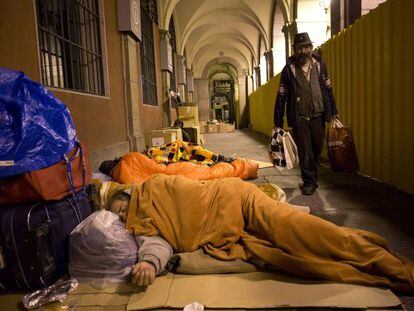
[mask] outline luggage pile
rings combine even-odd
[[[87,187],[90,182],[90,170],[86,145],[79,142],[76,137],[76,132],[68,108],[41,85],[32,81],[21,72],[0,68],[0,289],[32,289],[50,285],[67,272],[69,256],[68,251],[69,233],[92,212]]]

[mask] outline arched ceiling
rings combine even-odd
[[[258,65],[259,61],[258,56],[259,38],[262,38],[265,50],[271,50],[274,6],[278,5],[286,22],[291,20],[290,8],[292,0],[162,0],[158,0],[159,27],[167,31],[170,19],[173,14],[176,32],[177,53],[182,55],[186,54],[188,67],[193,69],[195,78],[201,78],[209,70],[209,66],[214,66],[219,61],[227,58],[232,60],[232,64],[239,72],[248,70],[252,74],[252,68]]]
[[[237,84],[238,75],[237,77],[237,69],[230,63],[224,62],[219,64],[215,64],[210,67],[208,71],[208,76],[209,80],[213,79],[215,75],[219,74],[220,73],[224,73],[228,74]]]
[[[208,62],[204,67],[204,69],[202,73],[201,74],[201,78],[204,79],[209,79],[219,68],[219,70],[227,72],[236,78],[238,73],[242,72],[242,68],[241,64],[237,62],[238,61],[233,58],[229,57],[216,57]]]

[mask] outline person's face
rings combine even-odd
[[[297,57],[301,64],[305,64],[307,62],[311,55],[312,49],[312,45],[302,45],[300,46],[295,46],[294,49],[295,56]]]
[[[129,203],[129,201],[127,200],[116,200],[112,202],[110,209],[110,211],[118,215],[121,221],[125,223],[127,218]]]

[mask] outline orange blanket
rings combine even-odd
[[[278,202],[270,198],[254,185],[235,178],[223,178],[210,181],[195,181],[179,176],[155,175],[143,184],[133,189],[126,227],[137,235],[160,235],[171,244],[175,252],[191,252],[201,248],[213,257],[224,260],[239,259],[249,259],[253,254],[279,270],[303,277],[321,278],[327,280],[366,285],[383,286],[402,291],[414,291],[414,265],[407,260],[391,252],[384,239],[374,233],[339,226],[309,214],[296,210],[286,203]]]
[[[243,179],[252,179],[257,177],[258,164],[245,159],[237,159],[230,163],[221,162],[209,167],[205,165],[186,162],[171,163],[170,165],[159,164],[154,160],[149,158],[143,154],[137,152],[133,152],[124,156],[114,169],[112,175],[114,181],[124,184],[141,184],[154,174],[162,173],[168,175],[182,175],[191,179],[208,180],[220,177],[239,177]]]

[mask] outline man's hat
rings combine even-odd
[[[308,45],[312,45],[313,42],[310,40],[309,35],[307,32],[302,32],[304,33],[297,33],[295,36],[293,45],[295,46]]]

